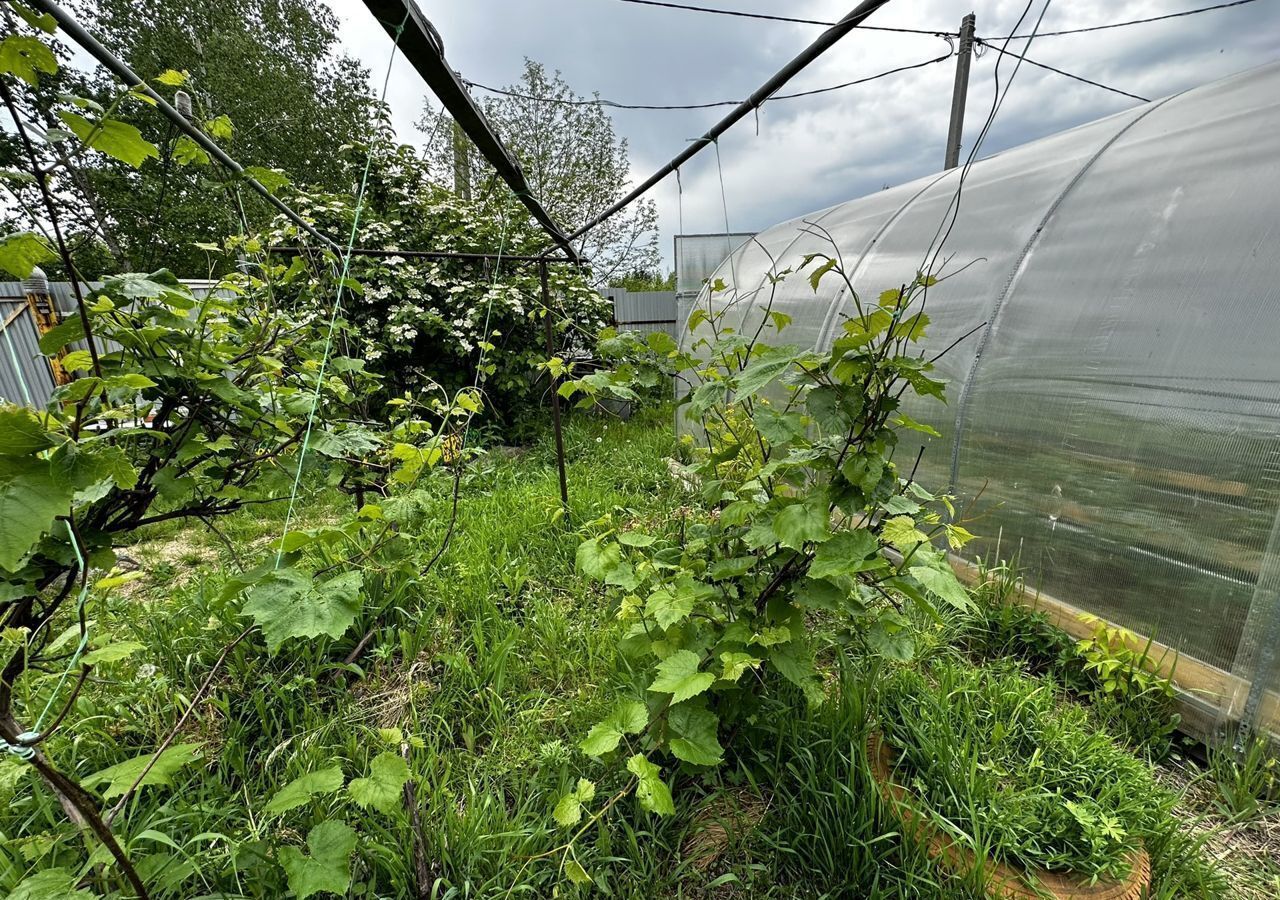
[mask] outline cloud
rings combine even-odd
[[[726,206],[731,230],[752,230],[937,171],[942,165],[954,74],[953,60],[846,89],[801,99],[766,103],[757,121],[749,116],[720,141],[720,167],[713,149],[704,151],[681,172],[681,193],[673,176],[657,188],[662,250],[667,257],[681,218],[686,232],[723,230]],[[599,0],[418,0],[444,38],[448,60],[469,79],[497,86],[514,81],[526,56],[560,70],[575,89],[623,102],[685,103],[743,99],[821,32],[813,26],[749,20]],[[1272,61],[1280,47],[1280,8],[1263,0],[1245,6],[1160,22],[1086,34],[1037,38],[1027,57],[1142,96],[1157,98]],[[1138,102],[1025,64],[1020,70],[980,155],[994,152],[1128,108]],[[933,36],[854,32],[796,78],[787,91],[839,83],[941,55],[948,47]],[[727,109],[693,111],[613,111],[615,127],[630,143],[633,176],[640,181],[714,124]],[[1056,31],[1192,9],[1197,0],[1145,0],[1120,4],[1103,0],[1058,1],[1048,8],[1041,31]],[[332,0],[345,50],[368,66],[379,90],[393,44],[359,0]],[[954,31],[973,0],[896,0],[874,14],[870,23]],[[428,95],[418,75],[401,58],[393,68],[388,100],[401,139],[420,140],[412,127]],[[965,153],[990,112],[998,54],[989,49],[973,63],[965,125]],[[978,10],[978,36],[1007,35],[1025,8],[1025,0],[993,0]],[[853,0],[798,0],[785,5],[788,16],[834,20],[848,12]],[[762,0],[701,0],[700,4],[776,13],[780,5]],[[1029,32],[1042,6],[1037,0],[1021,31]],[[999,71],[1006,82],[1016,60],[1005,57]]]

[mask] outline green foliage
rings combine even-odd
[[[631,772],[639,776],[636,750],[665,752],[689,767],[715,767],[724,761],[723,735],[751,719],[762,698],[787,681],[815,706],[826,698],[816,657],[831,642],[902,660],[911,656],[915,640],[901,610],[906,604],[936,616],[932,598],[962,609],[970,603],[934,538],[960,546],[970,535],[918,500],[950,510],[949,503],[900,478],[892,458],[897,439],[894,420],[903,390],[938,396],[942,386],[929,375],[933,364],[910,354],[923,335],[923,316],[912,308],[927,281],[922,276],[904,288],[894,312],[858,310],[829,354],[764,343],[765,329],[785,329],[787,317],[771,317],[771,293],[760,306],[765,314],[756,334],[738,333],[721,322],[725,312],[703,311],[687,355],[669,337],[604,334],[600,353],[618,364],[566,383],[561,392],[587,406],[606,398],[631,399],[638,388],[675,375],[692,383],[684,411],[702,439],[684,476],[698,484],[706,510],[653,533],[623,530],[612,516],[592,521],[577,554],[578,570],[610,588],[625,632],[622,641],[649,703],[629,705],[624,729],[616,713],[593,728],[582,746],[589,755],[611,757],[626,738]],[[837,260],[827,257],[809,276],[813,287],[824,277],[847,277]],[[788,274],[778,273],[773,290]]]
[[[351,881],[350,857],[355,849],[357,840],[355,831],[345,823],[337,821],[325,821],[312,828],[307,837],[308,855],[295,846],[283,847],[280,852],[280,861],[287,874],[289,887],[300,900],[315,894],[326,892],[345,896]]]
[[[473,260],[390,256],[353,259],[350,275],[361,288],[346,306],[353,355],[365,360],[369,370],[384,377],[384,397],[422,394],[438,385],[451,395],[473,386],[480,366],[488,412],[486,425],[518,440],[544,421],[548,390],[542,367],[547,357],[543,317],[550,316],[555,344],[566,357],[584,345],[610,318],[613,307],[590,287],[578,269],[562,265],[549,266],[550,308],[543,308],[538,267],[506,263],[486,264]],[[342,157],[354,189],[369,160],[369,183],[356,237],[356,246],[445,249],[464,252],[530,255],[545,249],[545,235],[514,199],[498,209],[457,197],[433,181],[431,170],[413,147],[395,144],[383,134],[349,148]],[[326,194],[310,192],[291,195],[290,202],[328,234],[350,234],[353,226],[354,193]],[[330,281],[327,290],[310,291],[296,301],[306,309],[323,310],[330,306],[337,287]],[[269,242],[287,245],[310,240],[291,224],[279,219]]]
[[[1253,821],[1280,809],[1280,757],[1269,739],[1263,736],[1252,735],[1241,742],[1243,746],[1239,748],[1227,740],[1210,746],[1208,756],[1208,770],[1216,791],[1215,804],[1223,815],[1234,824]]]
[[[401,756],[391,751],[384,751],[372,760],[368,777],[353,779],[348,786],[348,791],[353,800],[361,807],[374,809],[385,814],[394,814],[402,802],[401,792],[410,777],[408,764]]]
[[[157,758],[149,753],[104,769],[84,779],[84,785],[91,787],[105,785],[101,790],[102,796],[107,799],[121,796],[137,782],[139,787],[154,785],[163,786],[172,785],[174,774],[199,759],[200,744],[188,743],[167,747]]]
[[[250,589],[242,610],[243,615],[251,617],[261,629],[271,652],[277,652],[285,641],[292,638],[313,638],[322,635],[340,638],[353,623],[360,608],[361,572],[346,572],[322,582],[316,581],[309,575],[295,569],[283,569],[269,574]]]
[[[990,847],[997,858],[1030,867],[1073,872],[1090,879],[1122,878],[1140,841],[1156,831],[1174,801],[1155,784],[1149,769],[1092,727],[1082,709],[1061,706],[1052,684],[1029,681],[1016,672],[975,669],[964,663],[940,658],[924,672],[905,670],[891,677],[881,690],[882,726],[890,746],[900,753],[898,777],[911,786],[933,816]]]
[[[268,801],[262,811],[268,815],[278,815],[310,802],[317,795],[333,793],[341,789],[344,779],[341,767],[333,766],[302,775],[290,782],[282,788]]]

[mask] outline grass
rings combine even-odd
[[[448,527],[452,484],[436,477],[384,507],[402,534],[397,553],[365,571],[365,609],[347,637],[292,644],[273,657],[256,635],[237,644],[177,741],[198,746],[199,759],[142,788],[115,824],[157,898],[291,897],[279,861],[282,847],[303,846],[310,829],[325,821],[346,821],[357,831],[351,898],[409,897],[420,881],[435,898],[544,897],[590,893],[565,882],[553,851],[566,839],[549,815],[557,800],[582,776],[597,779],[601,797],[618,788],[606,767],[588,761],[575,746],[629,676],[616,650],[615,610],[573,567],[578,527],[602,516],[660,527],[692,502],[666,468],[673,449],[668,411],[657,411],[627,423],[577,416],[566,424],[570,510],[562,514],[551,441],[512,453],[493,447],[464,476],[455,535],[436,567],[421,574]],[[725,766],[711,772],[681,774],[678,815],[660,820],[642,813],[628,800],[586,834],[575,850],[602,896],[625,898],[973,898],[981,887],[947,878],[882,807],[866,771],[865,738],[877,711],[882,665],[838,653],[834,646],[823,656],[830,670],[828,702],[811,710],[784,689],[735,734]],[[125,550],[143,577],[95,603],[94,643],[134,641],[141,650],[95,670],[74,711],[75,723],[48,743],[52,759],[79,778],[152,751],[168,732],[225,647],[244,627],[237,600],[222,596],[225,579],[265,557],[283,526],[285,504],[267,504],[220,521],[220,534],[165,522]],[[26,768],[0,761],[0,893],[32,873],[62,867],[101,897],[127,896]],[[281,815],[266,814],[267,801],[298,776],[338,765],[345,780],[367,777],[380,754],[407,756],[422,840],[404,807],[361,808],[346,789],[319,793]],[[1156,896],[1220,897],[1192,839],[1156,828],[1149,845],[1162,876]],[[339,521],[351,499],[318,487],[300,504],[293,528],[315,528]],[[353,669],[340,663],[384,607],[377,638]]]

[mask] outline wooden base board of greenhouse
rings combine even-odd
[[[1241,721],[1250,686],[1248,681],[1202,661],[1180,655],[1171,647],[1152,640],[1149,650],[1150,658],[1160,661],[1158,668],[1174,685],[1182,718],[1181,729],[1196,738],[1207,740],[1215,736],[1219,729]],[[1095,627],[1082,618],[1090,614],[1069,603],[1046,594],[1027,592],[1020,602],[1045,614],[1055,626],[1076,638],[1091,637]],[[1255,729],[1269,731],[1273,740],[1280,741],[1280,694],[1268,690],[1261,700]],[[952,565],[961,579],[971,585],[978,580],[977,566],[953,556]],[[1146,637],[1138,636],[1133,649],[1140,651],[1148,644]]]

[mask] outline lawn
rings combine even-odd
[[[290,867],[313,865],[316,890],[324,889],[322,831],[354,838],[349,897],[412,897],[413,884],[429,885],[428,897],[546,897],[595,890],[605,897],[967,897],[980,895],[973,884],[947,878],[881,805],[866,769],[865,739],[882,710],[877,687],[908,665],[868,661],[831,636],[817,654],[826,677],[826,702],[810,707],[785,684],[739,727],[724,766],[679,774],[676,815],[660,818],[641,811],[630,796],[569,830],[552,817],[556,804],[584,777],[595,781],[601,798],[623,789],[624,774],[588,758],[576,747],[592,724],[608,714],[611,692],[631,682],[627,659],[618,652],[617,604],[574,568],[583,529],[606,517],[615,524],[657,531],[697,514],[697,504],[668,469],[673,448],[669,410],[646,412],[630,422],[576,415],[567,425],[569,509],[559,499],[552,443],[486,448],[456,486],[463,500],[446,550],[426,574],[397,570],[392,578],[365,566],[370,592],[356,629],[340,642],[325,638],[270,656],[250,638],[232,646],[207,696],[180,728],[165,761],[132,797],[117,828],[157,897],[287,897]],[[139,577],[112,592],[92,625],[95,646],[126,647],[128,654],[94,669],[75,711],[74,741],[55,734],[48,749],[78,778],[102,791],[109,804],[138,771],[117,768],[146,756],[167,734],[244,622],[234,615],[222,587],[243,567],[268,554],[283,525],[284,504],[261,505],[221,521],[218,534],[202,528],[155,525],[124,551]],[[11,887],[33,870],[81,871],[85,846],[45,791],[17,763],[2,763],[0,883]],[[1160,896],[1232,896],[1198,842],[1178,837],[1170,802],[1156,809],[1165,843],[1153,847]],[[419,553],[405,557],[414,567],[431,558],[450,529],[453,479],[442,469],[384,507]],[[962,639],[974,622],[920,623],[920,667],[991,664]],[[290,529],[322,533],[351,503],[351,498],[323,487],[311,491]],[[564,867],[572,859],[595,881],[574,887]],[[375,635],[358,659],[344,664],[360,634]],[[113,882],[88,876],[107,895]]]

